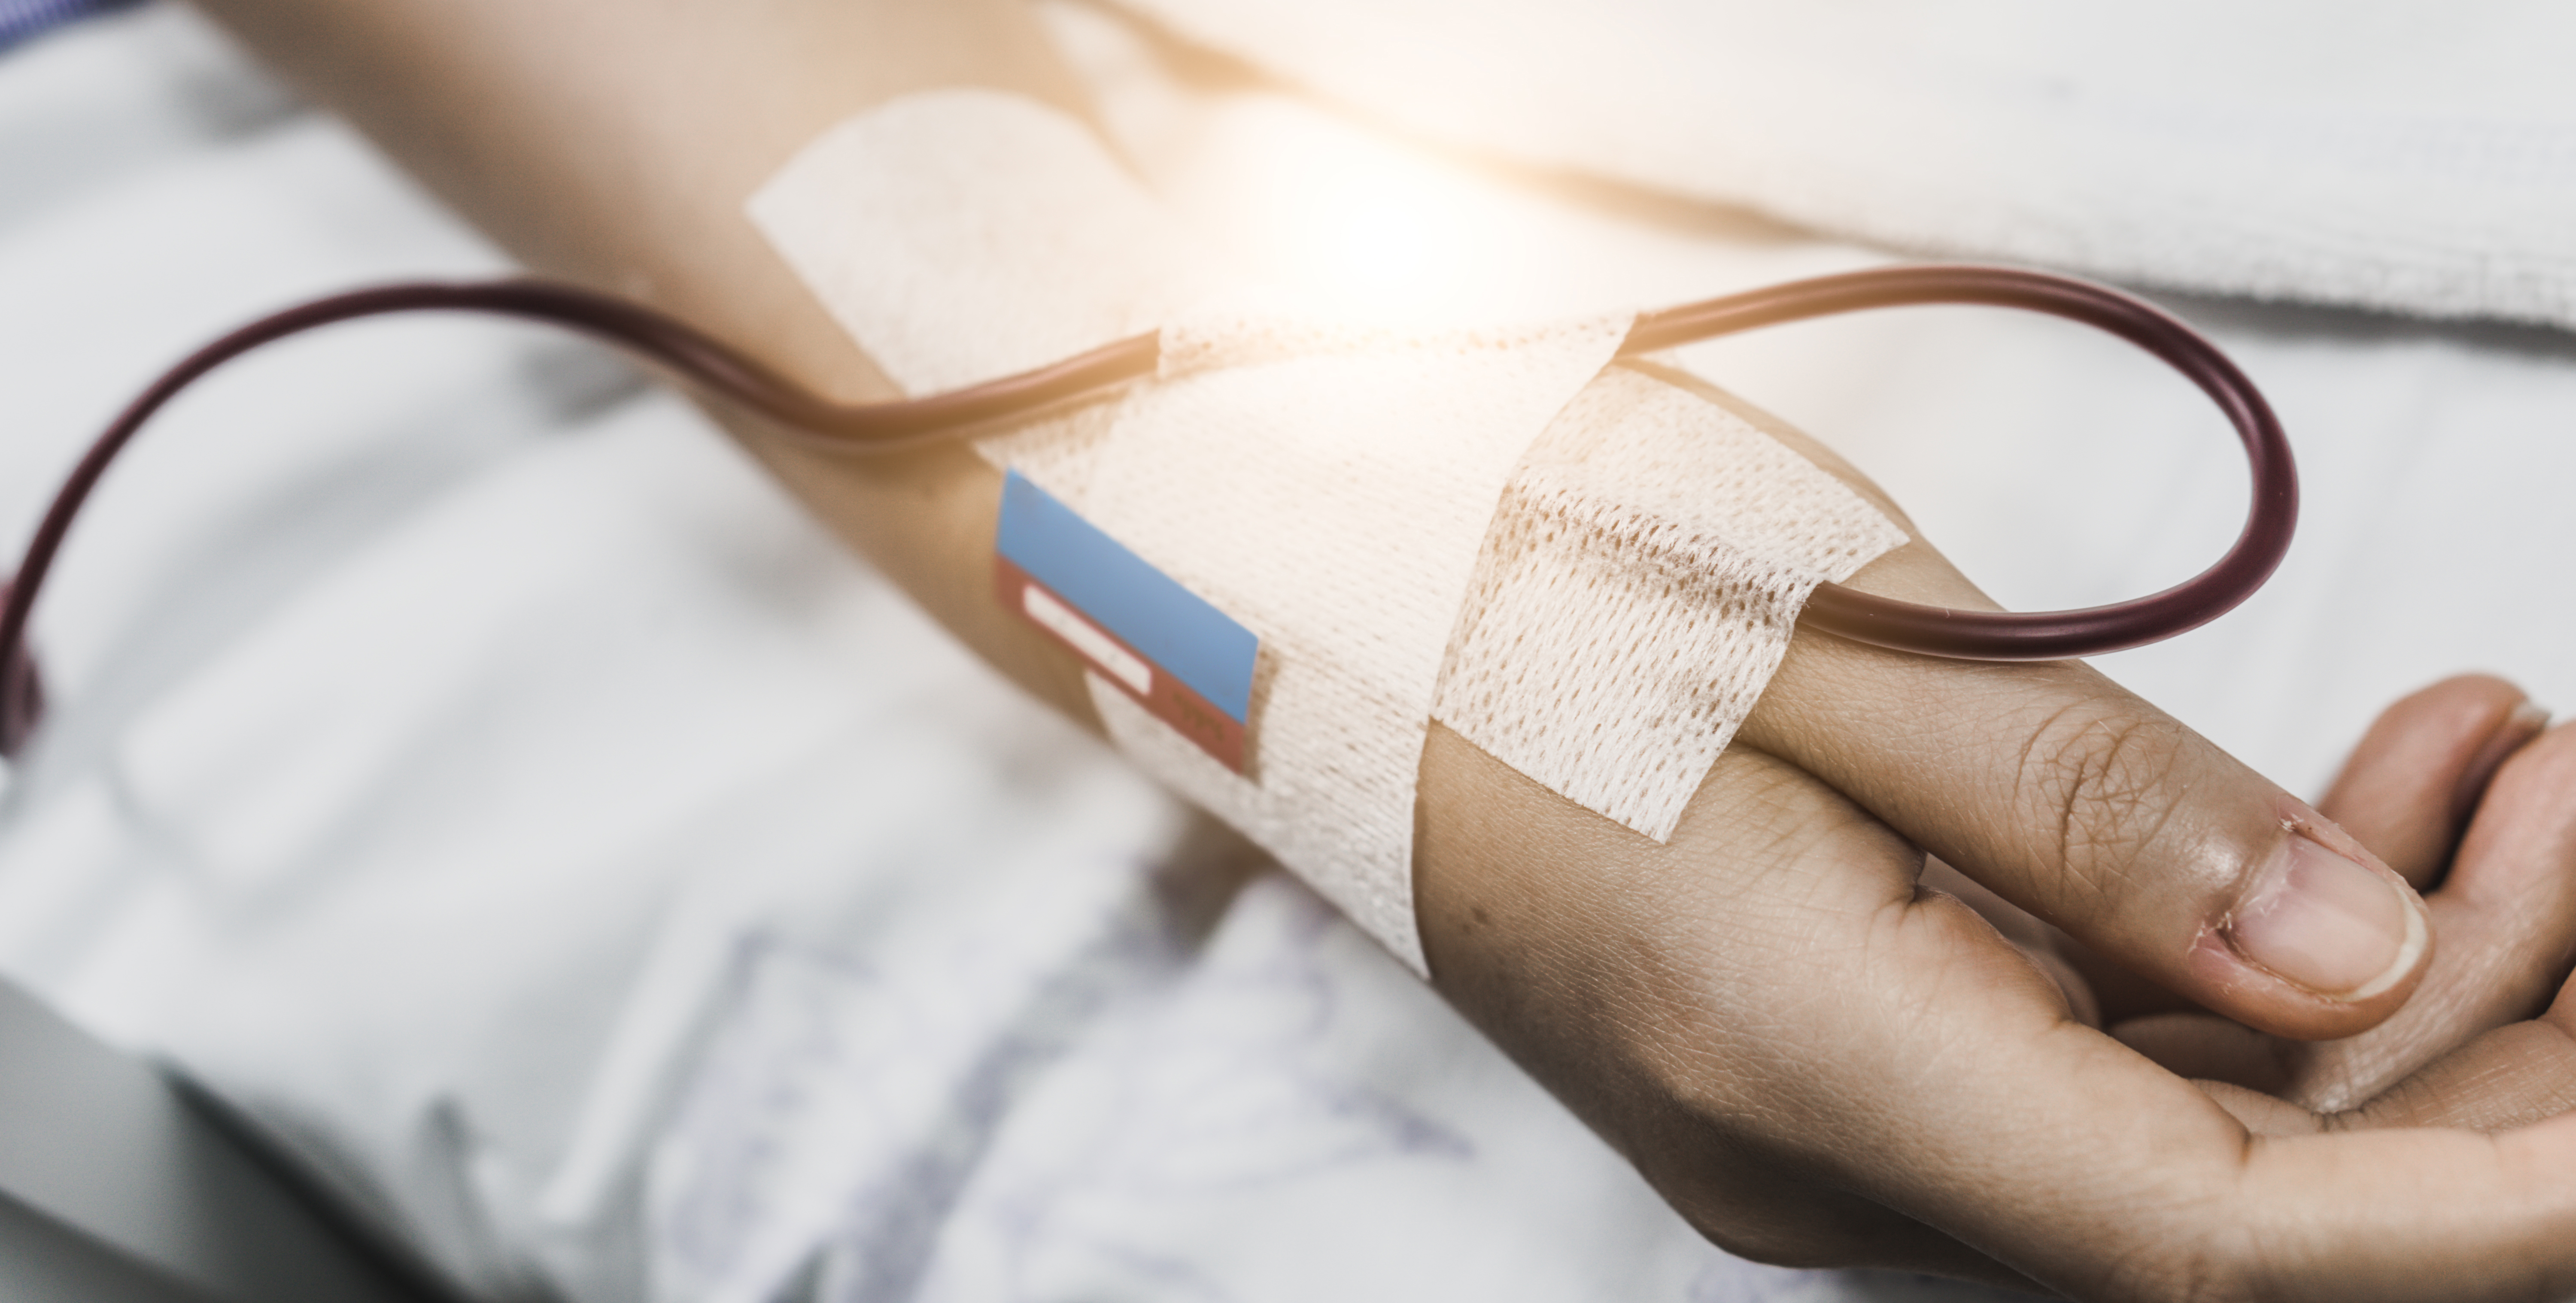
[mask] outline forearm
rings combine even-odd
[[[674,3],[630,7],[459,0],[207,0],[208,7],[323,103],[355,122],[439,194],[535,270],[643,300],[747,349],[807,384],[846,400],[883,399],[896,393],[745,218],[742,203],[790,154],[837,121],[912,89],[963,84],[1010,88],[1081,112],[1078,94],[1019,0],[927,5],[796,0],[745,13],[728,4]],[[1057,708],[1090,719],[1079,662],[994,603],[989,574],[999,475],[958,446],[892,459],[837,458],[794,445],[745,413],[715,412],[833,530],[886,571],[972,648]],[[1546,841],[1589,837],[1587,861],[1659,850],[1542,790],[1445,732],[1425,765],[1424,877],[1493,885],[1508,880],[1484,864],[1493,847],[1447,830],[1503,827],[1525,836],[1558,819]],[[1429,941],[1455,951],[1465,938],[1443,920],[1490,909],[1481,890],[1437,897]]]
[[[1020,0],[782,0],[753,8],[707,0],[620,6],[570,0],[206,0],[208,7],[323,103],[344,114],[535,270],[604,288],[674,312],[821,390],[849,400],[894,393],[746,218],[743,201],[796,150],[839,121],[910,90],[969,84],[1014,90],[1081,112],[1080,93]],[[2283,843],[2285,797],[2160,714],[2077,665],[1962,668],[1801,635],[1738,738],[1847,793],[1903,834],[2158,980],[2277,1029],[2313,1035],[2370,1025],[2404,998],[2400,988],[2358,1002],[2316,998],[2207,945]],[[979,654],[1057,708],[1090,719],[1079,662],[995,602],[989,577],[999,477],[963,447],[892,459],[840,458],[796,446],[741,412],[716,413],[827,523]],[[1436,978],[1461,997],[1443,954],[1510,966],[1521,946],[1477,933],[1474,920],[1525,907],[1578,928],[1556,905],[1623,867],[1646,871],[1675,854],[1546,792],[1435,726],[1421,775],[1414,887]],[[1947,606],[1985,601],[1919,540],[1878,559],[1849,581],[1865,590]],[[1506,870],[1490,860],[1544,845],[1582,845],[1582,854]],[[1831,467],[1831,454],[1776,426],[1772,432]]]
[[[624,5],[468,0],[211,0],[203,6],[312,97],[364,130],[418,179],[534,271],[641,301],[691,322],[816,390],[846,401],[884,400],[897,394],[744,218],[742,201],[794,151],[838,120],[913,89],[964,84],[1011,89],[1080,111],[1078,91],[1016,0],[958,0],[934,5],[798,0],[754,6],[684,2]],[[837,458],[798,446],[746,413],[718,408],[713,413],[839,536],[878,565],[978,653],[1055,707],[1089,719],[1078,665],[990,601],[989,563],[999,476],[961,446],[889,458]]]

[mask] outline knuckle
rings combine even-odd
[[[1704,1239],[1733,1257],[1769,1266],[1793,1269],[1845,1268],[1871,1265],[1889,1252],[1888,1229],[1881,1218],[1857,1214],[1842,1201],[1794,1180],[1783,1190],[1776,1181],[1767,1189],[1745,1188],[1726,1195],[1689,1202],[1675,1200],[1673,1205]]]
[[[1736,1258],[1783,1268],[1833,1268],[1866,1264],[1885,1236],[1887,1216],[1875,1204],[1857,1212],[1852,1198],[1819,1179],[1811,1157],[1794,1153],[1795,1148],[1746,1136],[1701,1134],[1679,1147],[1689,1156],[1675,1163],[1673,1153],[1635,1155],[1640,1171],[1684,1221],[1705,1240]]]
[[[2107,1299],[2170,1301],[2174,1303],[2253,1303],[2273,1297],[2276,1292],[2241,1239],[2230,1236],[2216,1242],[2201,1241],[2182,1247],[2166,1244],[2129,1256],[2085,1293]]]
[[[1769,1266],[1794,1269],[1832,1268],[1849,1265],[1851,1255],[1846,1247],[1833,1244],[1808,1229],[1766,1221],[1754,1223],[1731,1221],[1716,1225],[1703,1224],[1696,1227],[1709,1242],[1734,1257]]]
[[[2157,716],[2087,703],[2054,711],[2027,734],[2018,759],[2013,807],[2024,828],[2054,828],[2054,845],[2039,848],[2054,853],[2066,904],[2086,895],[2106,898],[2150,853],[2175,813],[2189,739],[2177,723]]]
[[[2233,1255],[2203,1253],[2192,1256],[2178,1271],[2173,1297],[2192,1303],[2253,1303],[2271,1297],[2273,1292],[2252,1267]]]

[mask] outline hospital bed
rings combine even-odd
[[[109,1133],[130,1161],[47,1195],[0,1143],[14,1285],[50,1268],[88,1298],[122,1287],[289,1297],[230,1269],[345,1271],[400,1292],[407,1260],[447,1291],[494,1298],[629,1299],[1986,1298],[1990,1292],[1899,1276],[1771,1270],[1710,1249],[1611,1154],[1402,971],[1307,895],[975,664],[814,527],[697,416],[609,358],[534,330],[438,321],[357,328],[264,356],[183,403],[107,487],[61,571],[40,631],[58,709],[0,802],[0,971],[68,1022],[13,1002],[9,1087],[84,1103],[41,1140]],[[2283,410],[2311,488],[2303,538],[2271,589],[2201,634],[2104,662],[2113,674],[2290,785],[2314,791],[2378,705],[2462,667],[2514,673],[2544,702],[2576,701],[2575,614],[2518,597],[2576,544],[2557,486],[2576,481],[2576,345],[2559,332],[2181,298]],[[139,382],[206,337],[282,303],[375,280],[498,273],[505,263],[337,125],[303,108],[188,12],[163,3],[92,22],[0,56],[0,525],[22,531],[64,463]],[[2240,510],[2233,445],[2180,381],[2075,328],[1949,312],[1827,325],[1694,351],[1692,365],[1822,435],[1884,482],[1973,577],[2025,608],[2106,602],[2188,575],[2224,544]],[[1288,274],[1489,292],[1476,266],[1548,266],[1497,314],[1666,302],[1885,260],[1888,254],[1614,187],[1572,193],[1402,147],[1258,80],[1193,66],[1110,10],[1050,5],[1049,20],[1137,161],[1176,204]],[[1281,217],[1335,187],[1404,201],[1355,224],[1389,260],[1319,255]],[[208,1165],[261,1194],[186,1201]],[[242,1256],[265,1233],[306,1247]]]
[[[443,1297],[398,1252],[369,1238],[225,1115],[221,1105],[153,1067],[91,1038],[21,990],[0,983],[0,1298],[12,1303],[262,1303],[431,1303]]]

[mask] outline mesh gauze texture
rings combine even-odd
[[[1511,480],[1480,552],[1470,593],[1456,623],[1433,708],[1437,720],[1557,793],[1660,841],[1669,839],[1680,813],[1777,668],[1805,599],[1819,582],[1839,581],[1906,539],[1904,533],[1842,483],[1724,407],[1640,370],[1618,365],[1603,372],[1549,424]]]

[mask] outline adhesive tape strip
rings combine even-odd
[[[1515,474],[1489,531],[1449,649],[1433,712],[1445,725],[1551,790],[1661,842],[1671,837],[1681,812],[1754,704],[1786,650],[1801,605],[1819,582],[1840,582],[1907,536],[1844,484],[1758,429],[1681,373],[1622,365],[1606,370],[1551,422]]]
[[[1813,582],[1839,577],[1902,537],[1836,482],[1703,397],[1610,363],[1629,323],[1615,316],[1527,329],[1403,333],[1277,321],[1115,164],[1078,122],[1030,101],[986,91],[911,95],[838,126],[802,151],[750,201],[751,217],[863,348],[907,391],[931,392],[1027,369],[1159,326],[1164,363],[1156,381],[978,445],[1042,491],[1046,500],[1259,639],[1239,768],[1179,732],[1150,706],[1153,667],[1110,627],[1044,589],[1021,604],[1095,664],[1091,695],[1109,733],[1139,763],[1273,852],[1418,973],[1426,968],[1413,919],[1410,866],[1418,757],[1433,714],[1555,790],[1659,837],[1759,691]]]
[[[951,90],[908,95],[841,122],[807,145],[749,199],[748,214],[829,311],[897,385],[914,394],[936,393],[1057,362],[1109,342],[1155,330],[1181,314],[1240,291],[1218,262],[1111,158],[1082,123],[1032,100],[991,91]]]
[[[1094,685],[1094,700],[1113,737],[1157,774],[1279,856],[1419,972],[1425,968],[1413,923],[1410,864],[1417,773],[1443,654],[1497,499],[1527,443],[1614,355],[1628,322],[1605,318],[1535,332],[1432,334],[1356,352],[1328,352],[1191,372],[1159,383],[1130,402],[1092,469],[1083,511],[1183,583],[1256,630],[1264,648],[1264,673],[1255,681],[1252,772],[1237,776],[1153,722],[1123,696]],[[1212,341],[1185,323],[1167,331],[1188,349],[1264,351],[1260,332],[1219,331]]]

